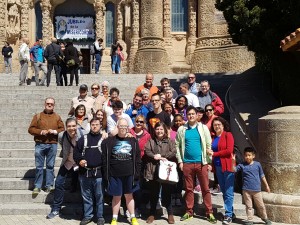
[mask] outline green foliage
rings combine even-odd
[[[280,40],[300,26],[300,0],[216,0],[216,8],[223,11],[225,19],[228,23],[228,29],[235,43],[248,46],[249,50],[256,52],[254,53],[271,55],[280,51],[279,46]]]
[[[260,70],[272,73],[272,79],[273,93],[282,101],[283,105],[294,104],[300,104],[299,93],[300,78],[299,74],[300,66],[300,58],[299,54],[283,53],[280,47],[280,41],[300,27],[300,0],[216,0],[216,8],[223,12],[225,18],[228,24],[228,31],[232,37],[233,41],[238,44],[247,46],[249,50],[254,51],[256,58],[256,64]]]

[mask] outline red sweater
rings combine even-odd
[[[147,132],[148,131],[144,129],[143,132],[143,134],[139,141],[138,140],[139,145],[141,158],[143,158],[144,154],[144,152],[145,144],[149,141],[147,140],[151,139],[151,135]],[[131,130],[130,128],[130,132],[136,139],[136,135],[134,131],[134,128],[132,128]]]
[[[230,132],[223,131],[223,132],[220,137],[218,144],[218,151],[213,153],[213,157],[220,157],[222,169],[222,172],[228,171],[229,172],[233,172],[232,157],[234,146],[234,139],[232,133]],[[213,140],[215,137],[214,135]]]

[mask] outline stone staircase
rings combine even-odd
[[[1,115],[0,120],[1,132],[0,139],[0,215],[46,215],[50,210],[50,205],[53,200],[53,195],[42,192],[34,199],[31,193],[33,186],[35,172],[34,159],[34,146],[33,137],[26,132],[34,114],[43,110],[44,99],[49,96],[55,97],[56,102],[55,111],[65,120],[70,107],[70,101],[72,97],[78,96],[78,87],[59,87],[55,86],[55,78],[52,74],[52,82],[50,87],[35,86],[35,82],[28,86],[18,86],[18,74],[6,75],[0,73],[0,91],[1,95],[0,102],[1,106],[0,111]],[[121,99],[127,103],[131,102],[136,87],[144,82],[145,74],[96,75],[90,74],[88,75],[80,75],[80,84],[86,83],[89,87],[94,82],[102,83],[105,79],[109,81],[112,87],[119,87]],[[65,196],[62,213],[67,214],[81,214],[81,198],[80,193],[71,193],[67,190]],[[179,83],[186,80],[184,74],[160,74],[155,76],[154,84],[159,85],[160,78],[167,77],[171,80],[171,85],[178,89]],[[223,210],[222,195],[213,197],[214,209],[219,212]],[[238,214],[244,214],[244,208],[241,204],[241,199],[237,194],[235,207]],[[58,156],[55,163],[55,173],[59,172],[58,171],[61,159]],[[228,85],[234,80],[234,76],[227,76],[221,79],[225,79]],[[213,79],[213,77],[208,75],[199,75],[199,81],[205,79]],[[219,82],[221,86],[224,86],[224,82]],[[200,210],[204,208],[200,206]],[[217,85],[217,80],[214,81]]]

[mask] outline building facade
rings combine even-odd
[[[37,38],[42,38],[45,43],[49,43],[50,38],[57,35],[56,19],[60,16],[71,17],[93,17],[93,25],[94,39],[103,38],[106,49],[104,53],[104,60],[110,60],[110,46],[117,39],[122,45],[126,59],[123,63],[123,73],[143,73],[147,72],[158,73],[182,73],[186,72],[203,73],[230,72],[243,72],[254,65],[254,55],[243,46],[239,46],[233,43],[227,31],[227,25],[222,13],[215,9],[215,0],[91,0],[0,0],[0,8],[5,10],[0,16],[0,44],[7,40],[14,48],[14,64],[18,68],[17,55],[19,43],[22,37],[29,37],[33,44]],[[87,57],[89,45],[94,41],[90,39],[79,39],[75,42]],[[1,57],[1,66],[4,61]]]

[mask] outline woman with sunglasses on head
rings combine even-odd
[[[156,212],[156,208],[159,197],[160,191],[161,190],[162,204],[166,207],[168,215],[168,223],[173,224],[175,223],[173,215],[173,211],[171,201],[171,196],[173,188],[173,185],[165,183],[161,183],[157,181],[157,167],[159,164],[160,160],[166,160],[176,162],[176,149],[175,144],[168,136],[168,129],[166,125],[161,122],[157,122],[154,127],[154,137],[147,142],[145,146],[145,159],[146,164],[144,172],[144,177],[146,180],[146,184],[150,191],[150,214],[145,223],[151,224],[155,220]]]
[[[135,121],[135,125],[134,127],[130,129],[130,134],[137,139],[139,145],[142,162],[141,169],[141,174],[144,169],[145,165],[144,160],[144,149],[146,144],[151,138],[151,136],[146,129],[146,120],[144,116],[140,114],[136,116]],[[135,209],[136,207],[135,213],[138,218],[140,215],[140,209],[142,198],[142,190],[144,186],[142,177],[141,176],[140,183],[140,189],[133,193],[135,202]]]
[[[204,124],[209,128],[207,129],[211,130],[211,126],[213,119],[217,117],[218,116],[214,114],[214,106],[211,104],[207,104],[205,107],[204,112],[205,110],[205,116],[203,118],[203,124]]]
[[[176,98],[175,103],[175,113],[177,114],[181,114],[183,117],[184,121],[187,121],[186,110],[186,109],[188,106],[188,102],[187,98],[183,95],[180,95]]]

